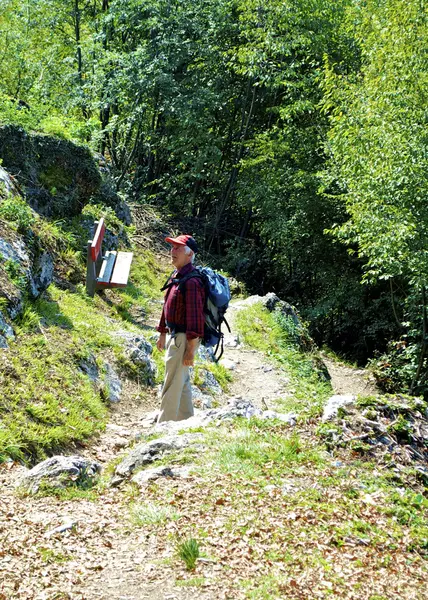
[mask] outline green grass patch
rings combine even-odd
[[[192,570],[195,568],[196,562],[200,555],[200,549],[199,544],[197,540],[193,538],[189,538],[189,539],[182,541],[177,544],[177,553],[179,557],[185,564],[187,569]]]
[[[130,508],[130,519],[132,524],[139,527],[164,523],[170,521],[174,521],[180,518],[180,514],[171,507],[159,505],[154,503],[149,502],[144,504],[138,503],[132,504]]]
[[[271,313],[260,304],[255,304],[247,309],[238,312],[236,319],[236,326],[244,342],[250,346],[262,352],[285,370],[290,379],[290,391],[287,397],[278,402],[278,407],[285,411],[295,410],[305,417],[319,416],[326,399],[333,393],[330,383],[322,380],[316,367],[318,356],[300,351],[298,344],[298,339],[301,333],[291,319],[275,312]]]

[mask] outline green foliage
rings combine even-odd
[[[428,189],[425,175],[427,167],[426,143],[427,59],[419,41],[428,33],[427,15],[416,0],[404,4],[398,0],[390,0],[380,3],[370,0],[363,7],[356,4],[350,12],[348,26],[353,28],[361,53],[360,69],[345,76],[337,63],[329,60],[325,70],[323,106],[331,124],[328,139],[330,162],[326,178],[327,190],[342,202],[347,212],[347,220],[327,229],[330,234],[349,247],[349,251],[360,258],[364,267],[363,281],[372,284],[384,280],[390,281],[391,301],[397,323],[408,339],[404,339],[405,350],[399,353],[393,350],[384,362],[394,363],[393,368],[385,372],[386,387],[392,389],[393,385],[406,382],[409,389],[426,390],[424,371],[425,354],[426,306],[425,289],[428,270],[426,225],[428,214],[425,199]],[[337,181],[334,191],[331,181]]]
[[[24,234],[34,223],[36,219],[35,215],[25,200],[18,196],[10,195],[0,203],[0,219],[3,219],[18,230],[17,231]]]
[[[196,562],[200,555],[200,549],[198,541],[193,538],[189,538],[189,539],[182,541],[177,544],[177,553],[180,559],[183,560],[188,570],[192,570],[195,568]]]

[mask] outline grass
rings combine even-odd
[[[239,312],[236,318],[236,326],[243,341],[250,346],[262,352],[285,371],[290,380],[289,389],[289,394],[278,402],[278,408],[284,411],[298,411],[303,418],[315,417],[319,415],[326,400],[333,392],[330,383],[322,380],[316,368],[317,355],[313,355],[300,351],[296,342],[299,332],[291,319],[285,317],[278,313],[271,313],[260,304],[255,304],[249,308]]]
[[[193,538],[189,538],[177,544],[177,553],[179,557],[185,563],[187,570],[193,570],[195,567],[197,559],[200,557],[200,549],[199,544],[197,540]]]
[[[163,506],[151,502],[143,504],[139,503],[132,504],[130,508],[130,519],[133,524],[138,527],[141,527],[149,525],[154,525],[176,520],[180,518],[179,513],[174,510],[169,506]]]
[[[108,302],[102,297],[88,298],[82,284],[76,286],[73,291],[51,284],[47,292],[35,301],[27,301],[23,312],[15,324],[17,337],[10,347],[0,366],[0,462],[9,457],[15,460],[35,462],[63,449],[71,442],[85,439],[104,428],[108,412],[99,389],[81,369],[81,364],[88,361],[96,364],[101,378],[105,361],[113,358],[126,375],[139,378],[139,369],[124,355],[124,341],[113,334],[115,329],[127,330],[141,336],[141,330],[130,322],[129,311],[151,297],[158,296],[159,269],[152,273],[155,267],[154,258],[146,252],[136,258],[134,270],[134,287],[131,292],[113,291]],[[45,236],[51,235],[52,245],[59,234],[59,225],[45,225]]]

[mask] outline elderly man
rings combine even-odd
[[[171,261],[176,269],[172,276],[166,289],[164,305],[159,325],[156,329],[161,333],[157,342],[157,348],[161,351],[167,349],[165,380],[162,390],[161,407],[158,422],[172,420],[177,421],[187,419],[194,414],[189,373],[189,366],[194,365],[194,357],[204,333],[205,318],[204,314],[205,290],[200,278],[196,277],[187,278],[194,269],[193,260],[198,249],[195,239],[189,235],[181,235],[175,238],[165,238],[167,242],[171,244]],[[187,276],[184,284],[180,287],[180,279]],[[166,343],[166,333],[171,335]]]

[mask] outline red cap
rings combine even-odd
[[[198,247],[196,242],[192,236],[185,234],[184,234],[174,238],[169,237],[165,238],[165,241],[171,244],[175,244],[179,245],[188,246],[193,252],[197,252],[198,251]]]

